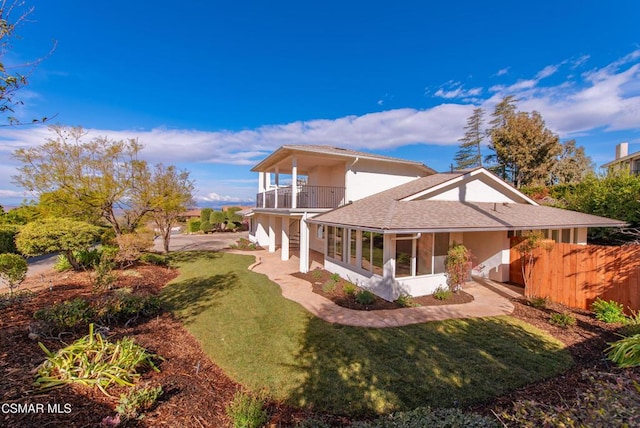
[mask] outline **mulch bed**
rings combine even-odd
[[[328,271],[321,269],[317,269],[306,273],[296,273],[292,275],[303,279],[311,284],[314,293],[321,295],[339,305],[350,309],[372,311],[379,310],[404,308],[397,302],[390,302],[376,296],[374,302],[369,305],[362,305],[355,300],[354,295],[346,294],[343,289],[344,285],[348,282],[341,278],[335,285],[332,291],[328,292],[322,288],[327,282],[332,281],[331,275]],[[463,291],[453,293],[445,300],[441,300],[436,298],[431,295],[411,298],[413,303],[420,306],[450,305],[455,304],[462,304],[470,302],[474,300],[473,296]]]
[[[0,413],[0,426],[57,426],[80,427],[98,426],[106,416],[115,416],[116,398],[106,397],[96,389],[77,386],[68,386],[43,394],[33,390],[34,370],[45,358],[37,343],[26,336],[36,310],[61,301],[81,296],[91,299],[95,298],[87,272],[77,273],[54,273],[31,279],[20,287],[34,289],[36,294],[5,307],[0,306],[0,404],[8,403],[58,405],[61,413]],[[127,327],[112,326],[110,334],[116,339],[126,335],[134,337],[137,343],[166,359],[159,364],[160,373],[150,371],[144,374],[141,382],[163,386],[164,393],[155,407],[146,413],[143,420],[126,422],[123,426],[156,427],[210,427],[231,426],[224,410],[241,386],[229,378],[205,355],[197,341],[170,314],[164,313],[150,319],[138,320]],[[560,376],[524,387],[475,408],[479,413],[488,414],[511,408],[514,400],[534,400],[545,403],[557,403],[560,395],[568,402],[587,386],[581,375],[582,370],[591,368],[610,369],[603,353],[607,343],[618,339],[615,334],[617,327],[597,321],[589,312],[572,310],[553,304],[546,309],[537,309],[515,300],[514,316],[547,331],[567,345],[576,362],[576,366]],[[137,266],[119,274],[118,287],[130,287],[136,293],[155,294],[178,273],[166,268],[151,266]],[[313,413],[306,410],[295,409],[280,403],[269,403],[272,427],[290,426]],[[554,312],[569,312],[578,319],[575,326],[565,329],[551,325],[547,319]],[[52,351],[64,345],[59,340],[45,339],[43,343]],[[348,418],[330,417],[335,426],[348,425]],[[62,336],[67,343],[87,333],[84,329],[71,336]],[[114,389],[111,393],[117,398],[121,391]],[[71,413],[65,413],[65,404],[70,405]],[[418,298],[417,302],[424,305],[431,304]],[[453,300],[447,300],[443,304],[451,304]]]

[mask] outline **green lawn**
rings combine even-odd
[[[162,297],[168,308],[182,318],[187,328],[201,343],[205,351],[228,375],[254,391],[266,391],[275,399],[330,412],[354,415],[380,413],[429,405],[433,407],[465,406],[477,403],[520,386],[565,371],[572,363],[571,357],[558,341],[531,326],[509,317],[433,322],[399,328],[371,329],[333,325],[314,317],[297,304],[283,298],[279,287],[265,276],[246,270],[255,258],[221,253],[177,253],[173,260],[182,273],[164,289]]]

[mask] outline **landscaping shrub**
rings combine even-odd
[[[640,396],[638,392],[639,378],[631,376],[631,372],[619,372],[613,373],[584,371],[583,376],[590,386],[577,397],[573,399],[566,397],[550,405],[529,401],[516,402],[512,410],[501,414],[500,418],[505,426],[513,426],[529,428],[548,427],[625,427],[640,426]]]
[[[401,306],[404,307],[415,307],[420,305],[416,303],[415,302],[413,298],[413,297],[407,294],[401,294],[396,300],[395,302]]]
[[[261,427],[267,422],[268,418],[267,411],[263,408],[265,403],[261,399],[254,397],[242,392],[238,391],[235,395],[232,402],[226,407],[226,413],[232,420],[234,428],[257,428]]]
[[[576,324],[576,319],[569,314],[563,313],[555,313],[550,316],[549,322],[560,327],[567,328]]]
[[[337,283],[331,279],[329,279],[324,283],[322,287],[322,291],[327,294],[330,294],[334,292],[336,288]]]
[[[128,322],[133,319],[140,317],[147,317],[159,314],[161,306],[158,296],[140,296],[124,293],[117,293],[116,295],[108,299],[103,303],[96,310],[97,319],[108,324],[113,322],[124,321]]]
[[[0,225],[0,253],[18,253],[15,242],[16,235],[18,234],[18,227],[11,225]]]
[[[607,302],[607,301],[597,298],[595,302],[593,302],[591,308],[595,315],[598,320],[608,323],[621,323],[626,321],[626,315],[624,314],[623,305],[611,300]]]
[[[69,262],[67,257],[62,254],[59,254],[56,259],[56,261],[53,267],[56,271],[61,272],[62,272],[73,269],[73,267],[70,262]]]
[[[10,295],[12,295],[15,289],[23,282],[26,277],[28,266],[26,261],[21,255],[10,253],[0,254],[0,279],[10,288]]]
[[[82,250],[75,251],[74,254],[75,258],[81,267],[85,269],[93,269],[94,266],[100,262],[101,255],[98,249],[94,249]]]
[[[86,324],[90,322],[95,315],[93,309],[87,301],[81,298],[76,298],[72,300],[57,303],[50,307],[37,310],[34,314],[35,319],[43,321],[57,330],[60,331],[71,329],[81,324]]]
[[[151,264],[149,265],[163,266],[167,266],[169,262],[167,257],[162,255],[160,255],[153,253],[145,253],[141,255],[140,260],[144,263]]]
[[[200,230],[206,234],[212,232],[214,228],[212,224],[207,220],[205,220],[200,222]]]
[[[125,266],[130,266],[139,259],[142,253],[150,250],[153,246],[153,234],[146,231],[141,231],[121,235],[116,238],[116,241],[119,249],[115,257],[115,261]]]
[[[442,287],[444,286],[438,286],[434,292],[433,297],[437,299],[442,301],[446,300],[450,298],[452,294],[452,290]]]
[[[635,334],[635,335],[624,338],[611,344],[606,350],[608,359],[616,363],[620,367],[633,367],[640,366],[640,334]],[[640,393],[640,385],[638,385],[638,393]]]
[[[360,290],[355,296],[355,298],[356,302],[364,306],[373,304],[375,301],[375,295],[369,291],[367,290]]]
[[[46,390],[72,383],[77,383],[87,386],[97,386],[105,395],[110,396],[106,390],[114,384],[131,387],[140,376],[138,370],[144,367],[149,367],[159,372],[153,361],[157,356],[148,352],[142,347],[136,344],[133,339],[125,337],[113,343],[103,338],[101,334],[94,332],[94,325],[90,323],[88,335],[59,350],[55,354],[50,351],[41,343],[38,344],[48,357],[37,369],[37,377],[33,386]]]
[[[336,283],[338,283],[341,279],[340,275],[336,273],[332,273],[330,276],[330,279]]]
[[[256,245],[256,244],[245,238],[240,238],[237,242],[237,243],[231,246],[231,248],[245,251],[248,250],[255,250],[261,248]]]
[[[636,312],[632,312],[632,316],[627,317],[625,324],[620,330],[620,334],[625,337],[640,334],[640,311]]]
[[[109,252],[105,251],[99,257],[98,261],[94,265],[94,271],[92,277],[94,291],[104,289],[109,289],[117,281],[117,277],[113,272],[115,265],[114,257]]]
[[[462,288],[462,284],[468,279],[471,267],[471,252],[462,244],[454,243],[449,249],[445,261],[445,265],[447,276],[447,280],[450,290],[456,292]]]
[[[320,269],[314,269],[316,270],[312,271],[312,278],[316,280],[317,280],[321,279],[323,275],[323,271]]]
[[[0,310],[14,303],[25,302],[31,299],[35,294],[35,293],[30,290],[21,290],[16,292],[0,294]]]
[[[357,422],[351,425],[352,428],[421,428],[425,427],[434,428],[455,428],[459,427],[472,428],[496,428],[500,425],[493,419],[470,412],[466,413],[459,409],[431,409],[427,406],[409,411],[403,412],[397,412],[372,421],[362,422]]]
[[[535,296],[533,296],[528,298],[526,303],[531,306],[538,309],[543,309],[547,307],[548,303],[548,299],[545,297]]]
[[[188,221],[187,228],[189,233],[196,233],[200,231],[200,227],[201,223],[199,219],[191,219]]]
[[[123,420],[128,420],[139,419],[144,411],[151,409],[163,392],[162,386],[155,387],[147,387],[135,388],[120,396],[119,404],[117,405],[115,409]]]
[[[344,294],[348,296],[352,296],[356,294],[357,288],[354,284],[349,282],[345,282],[343,285],[343,290]]]

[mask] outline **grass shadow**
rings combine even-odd
[[[166,286],[160,294],[160,298],[163,309],[170,311],[179,319],[187,324],[204,312],[213,308],[218,304],[217,300],[225,293],[238,285],[238,278],[236,274],[231,273],[202,277],[190,278],[180,281],[174,282]]]
[[[310,320],[301,349],[295,359],[299,363],[293,369],[304,372],[304,381],[290,395],[290,403],[328,412],[353,416],[369,416],[424,406],[439,407],[466,407],[477,404],[522,386],[557,374],[569,368],[572,363],[571,356],[557,343],[548,341],[522,324],[501,317],[484,319],[453,320],[389,329],[354,328],[328,324],[316,318]]]

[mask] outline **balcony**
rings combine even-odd
[[[345,187],[318,186],[300,185],[296,187],[295,202],[294,198],[292,186],[282,187],[257,194],[256,201],[256,208],[335,208],[344,204]]]

